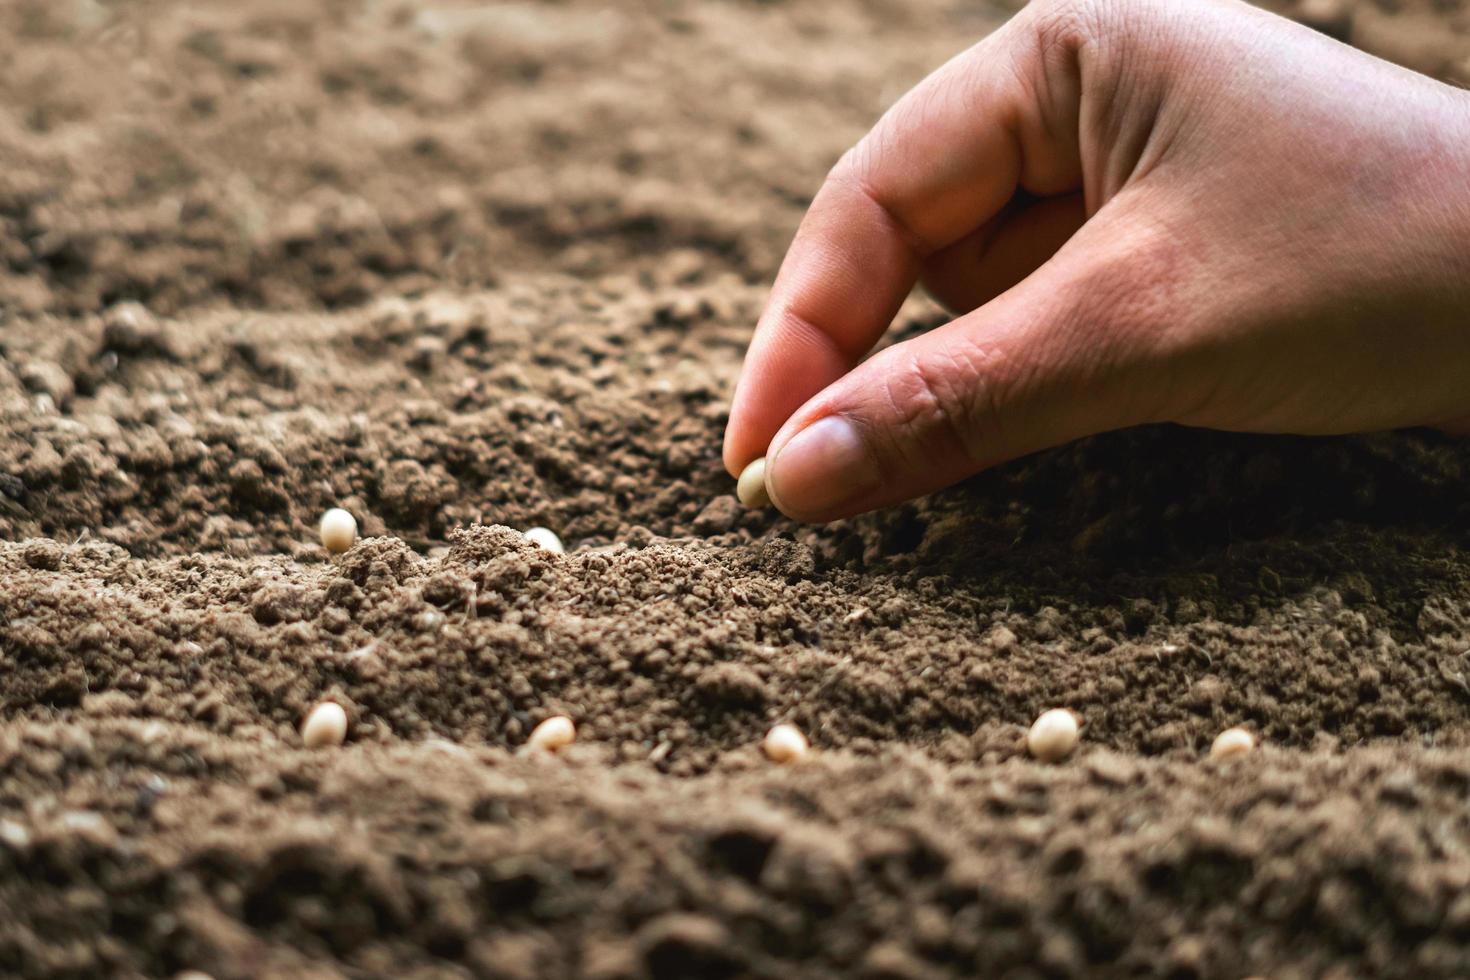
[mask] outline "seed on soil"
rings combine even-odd
[[[556,715],[548,718],[539,723],[531,733],[527,742],[528,747],[554,752],[572,743],[575,738],[575,725],[569,717],[562,715]]]
[[[301,735],[304,746],[308,748],[330,747],[340,745],[344,742],[348,728],[348,721],[345,709],[339,704],[329,701],[324,701],[313,707],[306,717],[301,727]]]
[[[336,554],[345,552],[351,548],[357,539],[358,529],[357,523],[352,514],[342,508],[332,508],[323,515],[320,525],[320,535],[323,546],[330,552]]]
[[[768,507],[771,502],[765,483],[766,457],[760,457],[747,465],[741,473],[737,482],[737,497],[744,506],[755,509]]]
[[[1044,762],[1057,762],[1068,756],[1075,748],[1079,740],[1079,725],[1077,715],[1068,709],[1051,709],[1042,713],[1035,721],[1028,732],[1026,740],[1027,749],[1032,756]]]
[[[810,748],[807,738],[794,724],[782,723],[772,727],[765,737],[762,746],[765,753],[772,761],[782,764],[788,764],[801,761],[808,753]]]
[[[560,555],[566,553],[561,540],[554,532],[547,528],[537,526],[524,531],[524,536],[539,547],[555,554]]]
[[[1255,748],[1256,740],[1250,732],[1240,727],[1232,727],[1221,732],[1213,741],[1210,751],[1210,758],[1216,760],[1225,760],[1237,758],[1248,754]]]

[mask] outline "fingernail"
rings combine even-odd
[[[793,516],[829,514],[873,489],[880,483],[880,475],[856,425],[841,416],[828,416],[806,427],[789,440],[767,464],[767,485],[776,504],[783,511]]]

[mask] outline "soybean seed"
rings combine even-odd
[[[547,528],[537,526],[524,531],[524,536],[538,547],[558,555],[564,554],[565,550],[562,542],[556,534]]]
[[[545,719],[537,725],[528,738],[527,745],[532,748],[554,752],[572,743],[575,739],[575,726],[571,719],[564,715],[557,715]]]
[[[352,514],[342,508],[334,508],[327,511],[322,517],[319,530],[322,544],[330,552],[336,554],[345,552],[351,548],[357,539],[358,525]]]
[[[744,506],[755,509],[768,507],[772,503],[765,484],[766,457],[760,457],[747,465],[739,476],[736,489],[737,497]]]
[[[1210,751],[1210,758],[1216,760],[1226,760],[1241,757],[1250,753],[1255,747],[1256,741],[1253,735],[1245,729],[1237,726],[1224,730],[1214,739]]]
[[[1057,762],[1068,756],[1075,748],[1079,740],[1079,725],[1077,716],[1068,709],[1052,709],[1042,713],[1035,721],[1028,732],[1026,741],[1027,749],[1032,756],[1044,762]]]
[[[316,705],[307,715],[301,727],[301,735],[304,746],[308,748],[330,747],[340,745],[344,742],[348,728],[347,714],[341,705],[331,701],[325,701]]]
[[[781,764],[789,764],[801,761],[809,752],[810,746],[806,737],[794,724],[782,723],[772,727],[765,737],[762,746],[765,753],[772,761]]]

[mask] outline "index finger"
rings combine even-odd
[[[764,452],[781,425],[807,400],[852,369],[880,338],[916,281],[923,257],[960,239],[995,215],[1013,195],[1024,174],[1043,193],[1079,179],[1065,152],[1054,148],[1023,80],[1039,78],[1047,57],[1025,12],[985,40],[950,61],[902,98],[831,171],[803,220],[783,262],[746,357],[725,436],[724,463],[733,475]],[[1035,144],[1034,160],[1023,163],[1023,144]]]

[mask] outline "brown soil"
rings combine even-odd
[[[1006,15],[1004,8],[930,0],[816,4],[672,0],[664,4],[16,3],[0,17],[0,972],[30,976],[506,977],[1451,976],[1470,974],[1470,449],[1422,432],[1333,440],[1247,438],[1158,427],[1098,438],[1007,466],[917,504],[816,530],[739,509],[717,458],[727,396],[765,285],[821,173],[895,95]],[[1453,3],[1304,3],[1304,20],[1413,67],[1470,82],[1470,7]],[[1061,704],[1083,715],[1085,748],[1059,767],[1025,760],[1017,741],[1035,713]],[[301,750],[295,726],[322,697],[348,707],[352,734],[342,750]],[[799,723],[820,751],[802,767],[774,768],[754,747],[777,720]],[[339,503],[357,513],[369,538],[334,560],[313,540],[317,517]],[[516,753],[534,722],[558,711],[578,720],[580,742],[556,758]],[[1211,738],[1231,723],[1249,726],[1266,747],[1232,766],[1202,760]],[[508,528],[556,528],[569,554],[553,557]],[[925,329],[937,314],[915,300],[897,333]]]

